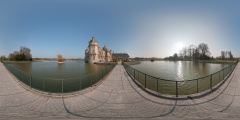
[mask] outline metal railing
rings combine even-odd
[[[203,92],[208,90],[211,92],[214,88],[225,80],[225,78],[229,76],[235,68],[238,62],[236,62],[236,63],[228,65],[228,66],[212,74],[202,77],[194,79],[188,80],[184,80],[180,81],[176,80],[169,80],[156,77],[150,75],[142,72],[136,69],[125,63],[123,65],[128,74],[133,78],[134,82],[138,84],[140,87],[149,92],[158,96],[169,97],[179,97],[179,95],[191,95],[197,93]]]
[[[93,86],[106,75],[114,68],[115,64],[106,65],[101,69],[99,73],[91,73],[83,77],[56,79],[46,78],[33,76],[32,74],[28,73],[25,72],[18,68],[14,65],[10,63],[4,63],[5,67],[16,77],[23,83],[29,86],[30,87],[41,91],[53,93],[66,93],[78,91],[84,89],[88,87]]]

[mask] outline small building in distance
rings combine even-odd
[[[125,62],[129,61],[129,57],[131,57],[126,53],[113,53],[112,56],[113,62],[117,62],[120,61]]]
[[[97,42],[98,41],[94,38],[96,37],[92,37],[86,50],[85,51],[85,62],[88,63],[98,63],[111,62],[112,60],[112,51],[105,46],[102,49]]]

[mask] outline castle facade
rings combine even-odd
[[[96,37],[92,37],[86,50],[85,51],[85,62],[88,63],[98,63],[111,62],[112,60],[112,52],[111,50],[106,48],[106,46],[105,46],[102,48],[100,47],[95,38]]]

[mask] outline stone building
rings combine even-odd
[[[88,48],[85,51],[85,62],[88,63],[96,63],[111,62],[112,60],[112,52],[111,50],[106,48],[106,46],[105,46],[102,48],[100,47],[95,38],[96,37],[92,37],[90,41],[89,42]]]
[[[116,62],[120,61],[125,62],[129,61],[129,57],[131,57],[126,53],[113,53],[112,56],[113,61]]]

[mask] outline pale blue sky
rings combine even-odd
[[[221,50],[231,50],[235,56],[240,56],[240,31],[240,2],[237,0],[200,0],[198,1],[192,0],[117,0],[31,0],[0,0],[0,55],[7,55],[22,46],[29,47],[32,51],[33,57],[54,57],[60,53],[67,57],[84,57],[84,51],[87,46],[89,39],[94,35],[102,47],[104,44],[116,52],[125,52],[129,53],[131,57],[139,56],[140,57],[165,57],[171,55],[179,50],[184,45],[197,44],[203,42],[208,43],[213,56],[219,56]]]

